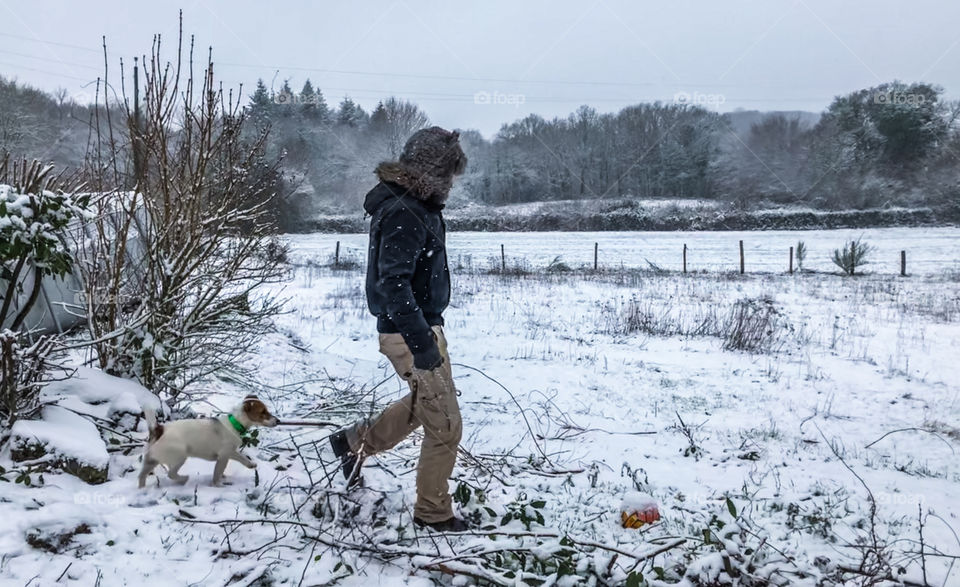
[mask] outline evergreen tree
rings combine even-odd
[[[293,104],[295,96],[289,84],[289,80],[285,80],[279,93],[274,98],[275,103],[278,105],[278,109],[281,115],[286,116],[290,116],[293,112]]]
[[[338,124],[354,128],[358,128],[367,120],[368,116],[361,106],[356,103],[348,96],[340,103],[337,118]]]
[[[387,131],[389,124],[389,117],[386,109],[382,101],[380,101],[370,116],[369,125],[369,130],[374,133],[384,133]]]
[[[319,87],[315,89],[314,102],[316,110],[317,119],[323,123],[329,123],[332,117],[331,111]]]
[[[304,84],[298,98],[299,108],[300,112],[307,118],[313,119],[317,118],[318,111],[316,101],[316,93],[309,79],[307,79]]]
[[[250,97],[251,102],[249,108],[250,118],[259,125],[269,122],[271,109],[273,105],[270,94],[265,84],[262,79],[258,79],[255,91]]]

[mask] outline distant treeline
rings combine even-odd
[[[567,209],[549,209],[536,213],[505,213],[491,208],[479,213],[464,213],[454,210],[447,215],[446,224],[450,231],[507,232],[542,231],[655,231],[804,230],[909,226],[913,227],[960,224],[960,206],[909,209],[899,208],[856,210],[800,210],[778,209],[754,210],[717,209],[709,210],[683,209],[645,209],[642,202],[622,201],[619,206],[606,206],[601,210],[574,206]],[[311,221],[302,228],[309,232],[342,233],[361,233],[367,230],[366,222],[358,214],[324,216]]]
[[[90,121],[95,112],[92,107],[74,102],[65,89],[51,94],[10,81],[0,76],[0,155],[6,151],[16,158],[21,157],[55,163],[60,167],[81,167],[84,163],[91,126]]]
[[[452,210],[471,202],[492,205],[542,201],[620,199],[661,197],[715,200],[727,204],[746,225],[756,222],[748,212],[791,205],[822,210],[861,210],[892,207],[940,209],[960,201],[960,133],[957,123],[958,103],[943,100],[940,87],[892,82],[839,97],[818,117],[803,113],[718,113],[690,104],[648,102],[606,114],[584,105],[570,115],[549,120],[535,114],[505,126],[489,141],[473,130],[462,130],[462,142],[470,160],[466,175],[457,182],[450,204]],[[384,99],[369,113],[348,97],[333,107],[309,81],[297,92],[287,83],[273,92],[260,80],[249,98],[247,127],[251,135],[269,128],[266,158],[282,159],[282,176],[274,205],[283,230],[311,230],[325,223],[320,217],[359,213],[362,197],[375,181],[372,171],[378,162],[397,157],[407,136],[430,123],[428,115],[415,104],[396,98]],[[91,107],[70,103],[63,92],[53,96],[0,79],[0,150],[70,165],[83,165],[89,118],[98,113]],[[604,214],[582,223],[600,227],[645,228],[662,222],[633,215],[624,218]],[[705,229],[735,221],[723,215],[703,222]]]

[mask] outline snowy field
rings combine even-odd
[[[803,240],[809,252],[804,268],[820,271],[837,271],[831,260],[834,249],[841,248],[848,240],[860,238],[876,248],[866,272],[900,274],[900,251],[907,251],[908,272],[914,274],[934,274],[960,271],[960,227],[924,229],[905,228],[855,229],[803,231],[723,232],[528,232],[506,233],[484,232],[451,232],[448,236],[448,252],[452,265],[489,266],[500,263],[500,245],[503,244],[508,264],[522,261],[536,267],[544,267],[557,257],[571,266],[593,266],[594,242],[599,245],[599,264],[606,267],[649,268],[648,261],[668,270],[682,270],[682,245],[688,245],[688,271],[739,271],[739,240],[744,241],[747,272],[786,272],[789,264],[789,248]],[[294,236],[296,260],[326,262],[333,254],[337,240],[341,242],[342,254],[361,260],[365,259],[367,234],[314,234]]]
[[[228,488],[210,487],[212,464],[190,460],[182,471],[192,476],[184,487],[153,476],[144,492],[135,489],[143,427],[125,436],[102,430],[108,451],[88,458],[109,461],[109,479],[97,486],[51,471],[25,488],[7,449],[0,457],[8,483],[0,483],[0,582],[4,585],[317,585],[546,584],[607,584],[698,585],[871,585],[861,571],[929,585],[960,585],[960,499],[960,271],[960,229],[885,229],[797,233],[450,234],[454,287],[446,328],[464,420],[463,450],[453,480],[460,511],[482,527],[472,534],[442,538],[416,531],[412,523],[417,435],[367,465],[365,488],[346,494],[325,438],[333,428],[263,430],[259,446],[245,451],[261,463],[255,473],[231,462]],[[362,261],[365,235],[291,236],[293,269],[279,294],[290,299],[277,334],[263,340],[252,359],[267,385],[256,390],[277,415],[345,423],[402,395],[404,389],[377,350],[373,319],[366,313],[362,271],[325,268],[339,239],[344,257]],[[49,390],[69,409],[108,421],[130,403],[147,401],[138,388],[84,369],[81,378]],[[851,279],[824,273],[785,275],[787,247],[803,239],[810,249],[807,268],[831,272],[830,251],[860,235],[876,246],[874,274]],[[604,273],[536,273],[522,277],[487,274],[504,242],[510,263],[542,268],[558,256],[573,266],[592,264],[593,242],[599,242]],[[638,490],[658,500],[662,520],[636,531],[620,528],[620,500]],[[731,347],[736,310],[751,307],[766,312],[761,345],[749,352]],[[249,391],[225,380],[209,384],[199,412],[227,408]],[[690,250],[692,275],[614,268],[647,267],[646,260],[676,272],[683,242]],[[66,453],[90,451],[81,436],[50,439]],[[748,275],[736,276],[738,239],[745,239]],[[898,278],[900,249],[907,249],[912,277]]]

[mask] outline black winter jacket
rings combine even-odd
[[[382,333],[400,333],[414,356],[415,367],[429,370],[440,364],[440,354],[430,326],[443,324],[442,313],[448,305],[450,297],[450,278],[445,248],[445,225],[441,213],[442,207],[425,202],[401,186],[388,182],[381,182],[366,195],[364,208],[371,218],[366,290],[369,310],[378,318],[378,331]]]

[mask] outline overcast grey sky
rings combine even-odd
[[[149,51],[152,34],[163,33],[170,48],[175,40],[178,7],[184,9],[186,32],[194,34],[200,47],[213,46],[218,75],[226,85],[242,84],[249,95],[258,76],[278,88],[286,78],[297,91],[307,77],[323,90],[331,106],[348,94],[370,111],[378,99],[394,94],[422,105],[434,123],[449,127],[477,128],[489,137],[502,125],[534,111],[548,117],[567,114],[586,102],[601,111],[614,111],[633,102],[687,98],[722,111],[737,109],[822,110],[834,95],[896,79],[939,83],[952,98],[960,94],[960,3],[953,0],[761,0],[557,1],[489,0],[475,3],[411,0],[356,2],[256,2],[244,0],[165,2],[35,0],[29,3],[0,0],[0,74],[50,91],[61,86],[82,97],[101,68],[100,38],[106,35],[113,63]]]

